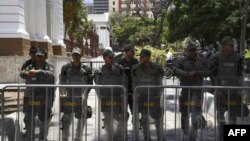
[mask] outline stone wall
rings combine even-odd
[[[16,56],[0,56],[0,83],[24,83],[24,81],[19,75],[21,68],[22,64],[30,57]],[[56,56],[54,57],[49,57],[47,61],[54,65],[55,69],[55,80],[58,80],[58,77],[60,72],[61,66],[65,64],[71,60],[71,58],[67,57]]]

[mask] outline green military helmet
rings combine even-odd
[[[221,43],[223,45],[234,45],[234,41],[233,37],[229,36],[226,36],[222,38]]]
[[[110,49],[106,49],[104,50],[102,55],[104,56],[102,57],[114,57],[114,55],[113,51],[110,50]]]
[[[151,55],[151,51],[147,49],[142,49],[140,53],[140,56],[143,57],[145,56],[150,57]]]
[[[186,51],[195,50],[197,49],[197,46],[193,43],[188,43],[185,48]]]
[[[44,48],[38,48],[36,54],[38,56],[43,56],[47,57],[47,53],[48,54],[46,49]]]
[[[130,51],[134,51],[135,49],[133,44],[127,44],[124,48],[124,50],[125,52]]]

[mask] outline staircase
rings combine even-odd
[[[4,102],[1,101],[3,101],[2,96],[3,93],[0,94],[0,110],[2,110],[2,103],[4,103],[4,114],[5,116],[14,112],[17,112],[18,108],[18,102],[19,102],[19,106],[20,110],[22,109],[23,97],[24,92],[23,94],[23,92],[19,92],[19,101],[18,99],[18,92],[14,91],[6,91],[4,94]]]

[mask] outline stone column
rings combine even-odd
[[[46,4],[46,0],[36,0],[35,3],[36,3],[35,6],[36,6],[35,11],[36,15],[35,16],[36,20],[35,24],[37,25],[36,28],[36,32],[37,42],[38,47],[44,48],[48,50],[48,54],[51,55],[53,54],[51,41],[47,34],[47,17],[48,16],[46,15],[50,13],[47,13]]]
[[[64,42],[64,32],[63,15],[63,1],[61,0],[53,0],[51,4],[52,8],[51,13],[51,32],[52,46],[54,55],[66,55],[66,48]],[[47,0],[50,1],[52,0]]]
[[[24,0],[1,0],[0,3],[0,54],[1,56],[16,55],[28,55],[29,45],[30,47],[29,35],[26,31],[25,26],[25,19],[24,4]]]
[[[30,40],[32,41],[36,41],[37,40],[36,33],[36,13],[35,8],[36,10],[36,4],[34,0],[25,0],[25,14],[26,28],[30,36]],[[29,12],[32,11],[34,12]]]

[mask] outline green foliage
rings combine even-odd
[[[111,32],[113,37],[115,37],[117,42],[121,45],[127,44],[129,43],[140,44],[149,40],[150,33],[152,33],[152,27],[150,27],[148,23],[152,22],[149,20],[151,19],[146,19],[149,21],[145,22],[140,19],[141,18],[129,16],[121,14],[114,14],[114,15],[110,17]]]
[[[164,36],[164,31],[168,29],[164,27],[163,28],[163,36],[160,32],[161,24],[160,25],[161,18],[156,19],[150,18],[144,18],[132,16],[121,14],[116,13],[110,17],[109,21],[111,29],[111,33],[112,35],[116,40],[119,44],[121,47],[125,44],[129,44],[142,45],[149,44],[155,46],[156,44],[154,43],[159,43],[165,39]],[[159,39],[157,38],[158,36],[159,33]]]
[[[78,42],[79,40],[81,41],[83,37],[86,37],[91,28],[89,23],[87,19],[87,12],[86,8],[83,3],[82,0],[63,0],[63,15],[65,27],[65,34],[68,34],[70,39],[73,41],[77,40]]]
[[[180,40],[185,40],[183,39],[190,36],[192,37],[200,42],[202,46],[212,44],[221,39],[225,35],[230,35],[239,38],[240,25],[239,12],[239,4],[237,0],[189,0],[173,0],[173,4],[176,6],[167,14],[167,19],[169,27],[169,33],[167,36],[168,41],[173,42]]]
[[[151,60],[152,62],[156,62],[162,66],[164,66],[164,65],[166,62],[166,53],[165,49],[167,48],[159,49],[155,48],[149,45],[145,45],[147,46],[138,46],[136,47],[135,56],[138,60],[139,59],[139,55],[142,49],[147,49],[151,51]],[[176,54],[175,50],[171,47],[168,47],[173,54],[173,55],[177,55]]]

